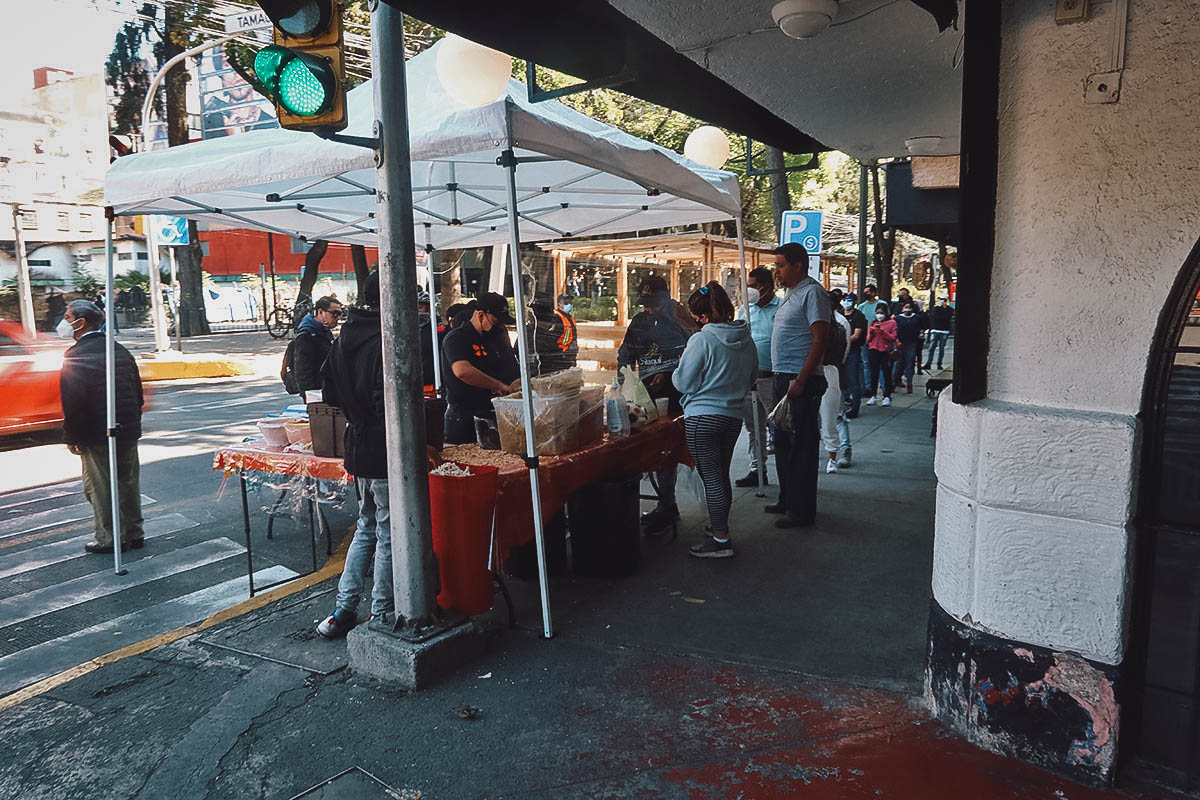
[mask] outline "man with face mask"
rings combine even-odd
[[[578,357],[578,340],[576,323],[570,313],[572,307],[570,295],[559,295],[553,305],[548,296],[538,294],[531,305],[536,324],[532,332],[539,373],[544,374],[564,370],[576,366]]]
[[[758,372],[756,382],[757,395],[760,404],[757,433],[759,445],[758,452],[769,454],[773,447],[766,419],[774,408],[773,395],[773,374],[771,366],[771,340],[775,317],[782,301],[775,293],[774,277],[769,269],[759,267],[749,273],[747,280],[750,304],[748,310],[751,336],[756,349],[758,361]],[[735,481],[737,487],[755,487],[759,485],[759,473],[752,439],[749,443],[750,460],[749,473]],[[753,410],[748,395],[744,413],[745,426],[748,433],[755,435]],[[739,319],[747,319],[747,310],[743,309],[739,314]]]
[[[445,373],[447,408],[445,416],[445,444],[471,443],[476,441],[474,417],[494,419],[494,409],[491,404],[491,397],[509,393],[509,385],[520,376],[520,369],[505,327],[517,322],[509,312],[507,301],[499,294],[487,292],[468,305],[459,315],[469,314],[466,321],[447,334],[442,346],[444,360],[448,367]]]
[[[60,389],[64,420],[63,438],[71,453],[81,456],[84,493],[94,512],[95,541],[84,545],[87,553],[113,553],[114,547],[107,435],[107,414],[105,384],[105,337],[100,333],[105,314],[93,303],[83,299],[69,304],[57,328],[59,336],[77,342],[65,353],[60,376]],[[134,358],[120,343],[114,343],[117,433],[116,437],[117,475],[122,551],[144,546],[143,520],[140,497],[140,465],[136,443],[140,437],[143,396],[140,376]]]

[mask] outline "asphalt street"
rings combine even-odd
[[[85,554],[83,547],[92,537],[92,512],[81,491],[80,460],[59,443],[0,451],[0,651],[0,696],[130,643],[200,620],[249,596],[248,568],[239,482],[211,469],[215,449],[256,433],[254,421],[293,402],[273,376],[153,384],[139,449],[147,545],[124,555],[127,575],[114,576],[112,556]],[[314,557],[305,505],[291,491],[280,505],[271,540],[266,539],[266,508],[274,505],[285,482],[275,479],[251,485],[249,496],[256,586],[313,570]],[[337,539],[350,528],[356,503],[351,495],[349,512],[335,503],[322,506]],[[282,345],[255,334],[246,341],[253,349],[282,349]],[[317,563],[325,563],[327,544],[323,539],[316,550]],[[136,337],[131,337],[134,351],[145,347]]]

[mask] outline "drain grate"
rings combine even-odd
[[[411,789],[394,789],[356,765],[294,796],[291,800],[371,800],[420,800],[421,792]]]

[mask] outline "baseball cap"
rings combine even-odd
[[[495,316],[502,324],[511,325],[516,323],[515,318],[510,314],[507,301],[504,297],[497,293],[487,292],[480,295],[476,301],[478,309]]]

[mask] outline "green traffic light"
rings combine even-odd
[[[276,45],[261,49],[256,55],[254,62],[255,75],[269,93],[287,112],[299,116],[313,116],[329,110],[336,87],[336,77],[326,59]]]

